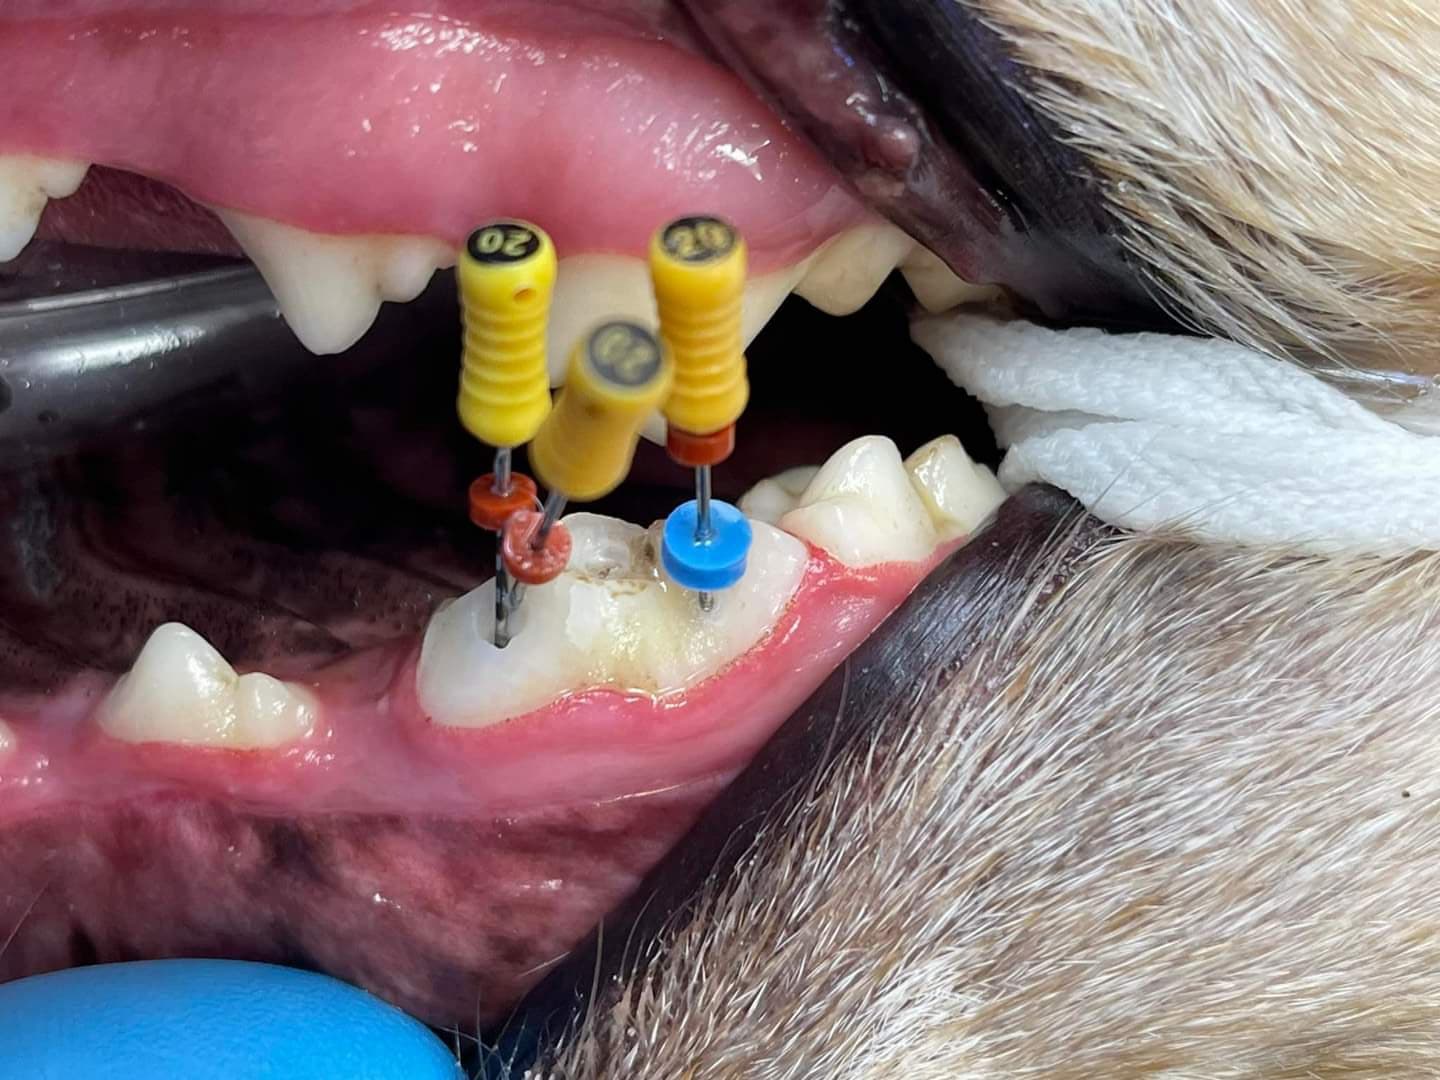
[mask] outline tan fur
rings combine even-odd
[[[551,1080],[753,1078],[1245,1078],[1440,1077],[1440,593],[1440,557],[1344,562],[1203,549],[1181,541],[1125,539],[1095,547],[1060,591],[974,657],[955,684],[915,716],[901,745],[871,747],[847,760],[789,821],[780,822],[698,920],[675,931],[664,959],[636,981],[632,1000],[593,1021],[542,1074]]]
[[[1033,100],[1092,161],[1127,243],[1181,315],[1210,331],[1258,346],[1407,371],[1440,373],[1440,5],[1426,0],[946,0],[970,3],[1011,42],[1036,87]]]

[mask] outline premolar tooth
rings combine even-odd
[[[927,509],[940,539],[946,542],[972,533],[1006,499],[1006,494],[993,473],[987,468],[971,460],[956,436],[945,435],[928,442],[914,452],[904,463],[916,490]]]
[[[738,506],[750,518],[777,526],[784,515],[796,507],[802,494],[819,471],[819,466],[797,466],[760,481],[751,488],[739,499]]]
[[[1000,290],[995,285],[976,285],[963,280],[931,251],[917,244],[899,267],[917,301],[928,311],[936,313],[946,311],[961,304],[983,304],[992,302],[1000,296]]]
[[[562,385],[571,349],[594,325],[608,318],[624,318],[652,327],[659,321],[646,261],[621,255],[590,254],[567,256],[559,260],[548,339],[548,360],[552,385]],[[778,309],[805,272],[806,262],[791,267],[753,276],[747,281],[742,306],[743,341],[748,345]]]
[[[755,645],[780,617],[803,576],[807,555],[802,543],[763,523],[756,523],[745,576],[737,585],[717,595],[713,612],[701,613],[693,594],[676,587],[657,566],[658,531],[604,516],[584,513],[565,518],[574,543],[570,566],[556,581],[528,589],[524,603],[512,620],[513,638],[503,651],[492,646],[494,582],[488,582],[438,610],[426,630],[416,684],[422,706],[436,723],[477,728],[528,712],[571,690],[600,687],[660,694],[683,689],[703,680]]]
[[[372,324],[383,301],[409,301],[422,292],[436,268],[453,264],[454,253],[441,241],[427,237],[366,235],[352,236],[322,235],[237,211],[217,208],[216,212],[266,279],[291,329],[306,347],[318,354],[343,352],[361,338]]]
[[[779,524],[786,531],[811,542],[850,567],[897,561],[916,561],[928,557],[938,540],[928,512],[911,482],[894,442],[882,436],[865,436],[839,449],[818,471],[800,497],[798,505],[783,516]]]
[[[260,672],[239,676],[228,662],[201,636],[180,623],[163,624],[152,633],[130,671],[118,681],[100,707],[101,728],[114,737],[129,742],[167,742],[237,749],[272,748],[301,739],[313,730],[317,712],[309,693]]]
[[[33,236],[48,199],[65,197],[73,194],[81,184],[88,168],[84,163],[43,158],[27,155],[0,155],[0,262],[8,261],[18,256]]]
[[[893,224],[857,226],[834,237],[816,254],[804,278],[795,289],[796,293],[824,312],[838,316],[852,313],[864,305],[876,292],[895,268],[914,248],[914,242]]]

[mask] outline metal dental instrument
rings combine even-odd
[[[667,518],[662,539],[662,561],[668,574],[683,587],[696,590],[701,611],[712,611],[715,591],[735,585],[744,574],[751,537],[750,525],[735,507],[713,500],[711,468],[729,457],[735,446],[735,424],[748,402],[749,390],[743,346],[742,307],[747,257],[744,241],[731,225],[715,217],[683,217],[656,232],[650,247],[650,271],[660,317],[660,331],[676,358],[675,389],[663,409],[667,424],[667,451],[674,462],[695,469],[696,500],[681,505]]]
[[[629,472],[643,424],[671,391],[674,363],[660,341],[638,324],[616,319],[596,327],[572,351],[565,385],[530,445],[530,460],[538,478],[549,490],[542,512],[520,511],[512,514],[503,527],[501,545],[504,562],[512,577],[526,585],[548,582],[564,570],[571,551],[571,537],[559,519],[569,501],[589,502],[602,497],[617,488]]]
[[[13,276],[0,266],[0,332],[0,467],[12,468],[47,460],[155,426],[178,415],[203,416],[231,400],[240,408],[284,391],[298,379],[332,370],[354,372],[380,366],[400,341],[410,349],[436,325],[437,304],[450,304],[451,282],[442,278],[410,305],[385,305],[374,327],[359,344],[338,357],[315,357],[295,339],[259,272],[248,264],[184,271],[156,278],[110,274],[103,284],[64,282],[53,275]],[[53,264],[98,262],[107,256],[96,249],[55,246],[49,260]],[[146,274],[166,264],[158,256],[140,264]]]
[[[511,514],[535,506],[536,488],[532,479],[512,472],[512,449],[530,441],[552,410],[547,363],[547,326],[557,269],[554,244],[539,227],[519,220],[500,220],[473,230],[459,256],[457,277],[464,329],[462,364],[457,410],[462,423],[475,438],[496,448],[492,472],[473,481],[469,491],[470,518],[478,526],[497,534],[495,566],[494,645],[504,649],[511,639],[510,617],[519,601],[520,591],[512,586],[499,535]]]

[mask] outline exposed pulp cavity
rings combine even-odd
[[[727,72],[652,33],[556,4],[478,5],[443,1],[423,15],[392,14],[383,8],[298,14],[263,7],[126,11],[112,3],[69,5],[50,13],[0,17],[0,62],[8,90],[0,104],[0,151],[99,162],[167,181],[198,201],[327,235],[386,234],[435,238],[454,250],[479,219],[505,213],[542,222],[562,253],[612,252],[642,256],[653,228],[671,217],[702,211],[727,217],[746,235],[757,272],[792,265],[837,231],[868,217],[818,158]]]
[[[515,637],[503,651],[493,645],[494,582],[486,583],[438,612],[428,627],[417,673],[420,705],[438,722],[474,728],[523,714],[574,688],[601,687],[652,695],[673,694],[712,675],[759,642],[778,619],[798,587],[809,557],[802,543],[772,527],[757,522],[745,576],[736,586],[717,595],[714,611],[702,613],[693,594],[676,586],[658,564],[658,531],[596,514],[575,514],[565,519],[575,544],[569,568],[553,582],[527,590],[523,606],[512,622]]]
[[[276,748],[304,738],[314,730],[317,710],[307,691],[258,671],[240,676],[204,638],[181,624],[169,623],[155,629],[130,672],[120,679],[99,709],[99,723],[109,734],[130,743],[156,741],[237,749]]]

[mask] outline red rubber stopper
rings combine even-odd
[[[533,540],[544,515],[533,510],[522,510],[511,515],[504,525],[501,535],[501,552],[505,567],[514,579],[527,585],[538,585],[551,581],[565,569],[572,551],[573,543],[571,535],[562,523],[556,522],[546,537],[544,545],[537,551],[533,546]]]
[[[502,495],[494,492],[494,473],[488,473],[473,481],[468,490],[469,514],[471,521],[477,526],[492,532],[500,532],[508,518],[518,511],[533,510],[538,503],[536,482],[524,474],[512,473],[509,493]]]
[[[734,424],[709,434],[699,435],[678,430],[672,426],[667,430],[667,451],[672,460],[685,467],[711,466],[721,463],[731,455],[735,446]]]

